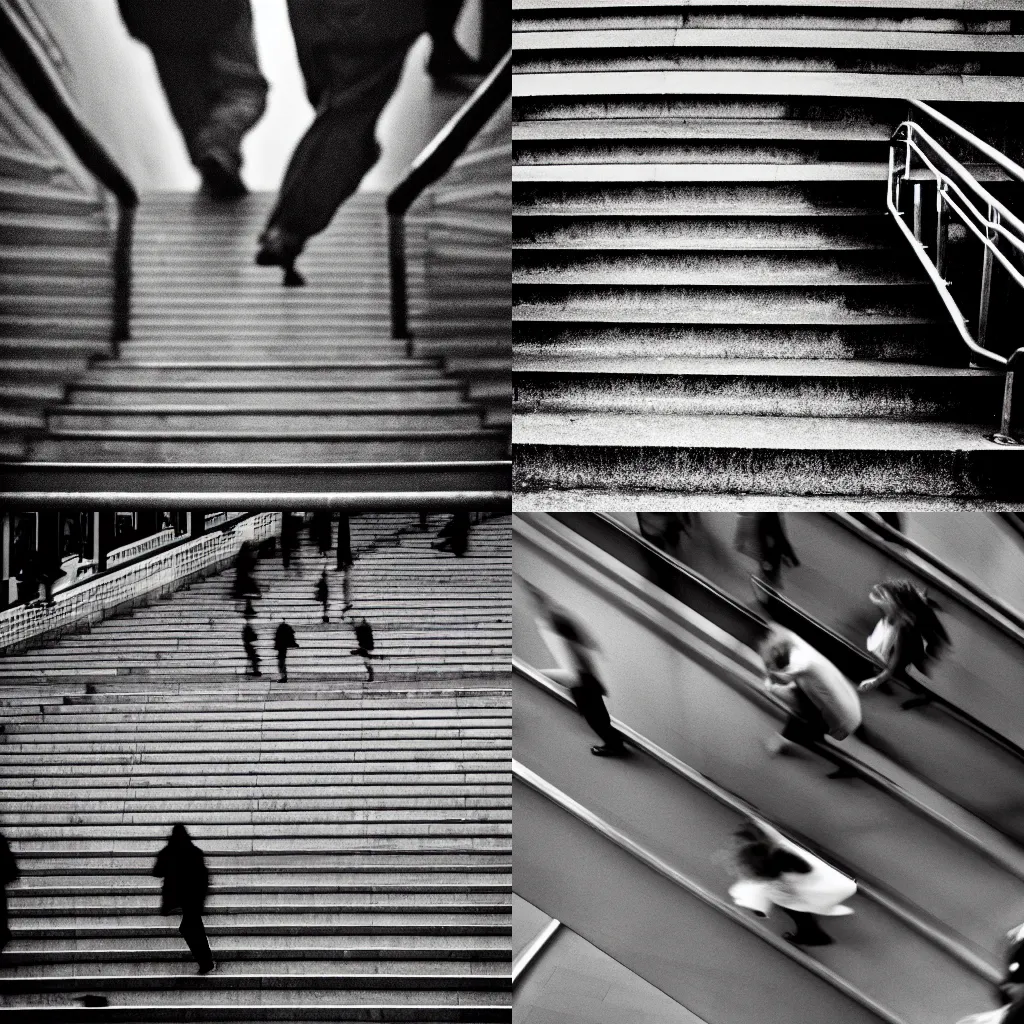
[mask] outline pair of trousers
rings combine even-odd
[[[250,664],[251,672],[256,675],[260,670],[260,660],[259,655],[254,646],[250,644],[244,644],[246,656]]]
[[[413,39],[361,51],[322,48],[300,48],[299,57],[309,96],[316,109],[316,118],[292,155],[269,225],[303,241],[325,229],[343,202],[356,191],[363,177],[377,162],[381,150],[376,138],[376,125],[380,115],[400,81],[406,55]]]
[[[590,727],[606,745],[615,748],[622,745],[622,736],[613,726],[602,695],[594,686],[574,686],[570,691],[576,706]]]
[[[796,911],[786,908],[781,908],[794,921],[795,929],[793,936],[794,941],[798,943],[802,941],[819,941],[828,937],[820,925],[815,915],[807,912]]]
[[[184,911],[178,930],[187,944],[195,960],[201,968],[212,964],[212,955],[200,910]]]
[[[240,151],[242,139],[261,117],[265,109],[268,85],[259,68],[250,11],[241,18],[197,47],[153,47],[153,55],[158,73],[173,116],[181,131],[194,165],[213,150],[241,162]]]
[[[277,650],[277,659],[279,675],[283,677],[287,675],[287,669],[286,665],[287,655],[287,649]]]

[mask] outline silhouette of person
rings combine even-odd
[[[285,570],[290,567],[292,554],[297,546],[299,525],[295,517],[289,511],[282,514],[281,546],[282,550],[282,563]]]
[[[201,174],[206,190],[215,199],[234,199],[248,192],[240,176],[242,139],[265,111],[268,85],[259,68],[249,0],[117,0],[128,31],[150,48],[169,106],[183,136],[192,162]]]
[[[734,545],[738,551],[754,559],[758,562],[765,579],[774,586],[778,585],[783,564],[794,567],[800,564],[786,534],[781,514],[776,512],[739,513],[739,521]]]
[[[343,601],[342,614],[344,615],[352,606],[352,566],[346,566],[343,571],[342,595]]]
[[[467,77],[480,77],[484,69],[463,50],[455,37],[455,29],[465,0],[427,0],[427,23],[432,42],[432,51],[428,66],[428,72],[438,85],[444,88],[464,88],[467,84],[463,79]]]
[[[249,621],[246,621],[243,627],[242,636],[244,650],[250,666],[250,671],[252,675],[258,677],[262,675],[260,668],[260,658],[255,646],[258,635]]]
[[[278,626],[275,633],[274,646],[277,652],[279,676],[282,682],[287,682],[287,656],[288,650],[299,646],[295,637],[294,631],[288,623],[283,620]]]
[[[245,607],[243,611],[243,616],[247,621],[257,617],[257,613],[252,603],[251,598],[247,597]]]
[[[443,539],[431,545],[440,551],[450,551],[458,557],[463,556],[468,549],[468,540],[470,529],[470,523],[469,512],[460,511],[454,513],[447,523],[443,526],[438,535]]]
[[[319,553],[324,556],[330,551],[332,544],[332,516],[330,512],[318,511],[313,514],[311,533],[317,544]]]
[[[173,826],[169,840],[157,856],[153,874],[163,879],[161,906],[161,914],[169,914],[181,909],[182,915],[179,930],[199,967],[198,974],[209,974],[215,966],[202,918],[205,901],[209,891],[209,875],[202,852],[192,841],[184,824],[178,823]]]
[[[257,563],[257,555],[250,541],[244,540],[241,544],[235,559],[235,575],[234,596],[240,597],[252,594],[259,595],[260,589],[252,575]]]
[[[364,617],[360,622],[356,623],[354,628],[358,647],[350,652],[362,656],[368,675],[368,681],[374,681],[374,673],[371,661],[375,644],[372,627],[368,620]]]
[[[19,877],[19,873],[17,863],[5,836],[0,832],[0,954],[13,936],[9,927],[8,914],[7,886]]]
[[[23,566],[17,575],[19,600],[26,605],[30,605],[38,599],[40,582],[39,573],[39,559],[37,554],[33,549],[27,552]]]
[[[59,554],[55,551],[46,556],[40,556],[38,563],[40,567],[38,574],[44,588],[46,606],[54,606],[53,588],[57,580],[67,575],[62,566],[62,561]]]
[[[321,573],[321,575],[315,589],[315,595],[317,602],[321,604],[323,609],[322,622],[326,623],[330,622],[328,613],[329,597],[329,587],[326,570]]]
[[[679,557],[679,542],[683,534],[690,530],[692,513],[666,513],[637,513],[638,523],[641,535],[660,549],[675,557]]]
[[[336,566],[337,570],[343,570],[353,565],[353,556],[351,548],[350,521],[348,513],[339,513],[338,522],[337,557]]]
[[[407,51],[425,27],[424,0],[345,0],[288,0],[289,16],[309,99],[316,111],[315,120],[293,153],[275,206],[262,235],[256,263],[284,268],[287,287],[305,283],[294,264],[309,238],[325,229],[339,208],[378,159],[381,151],[375,134],[377,120],[400,81]]]

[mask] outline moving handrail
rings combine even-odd
[[[1007,371],[999,431],[991,439],[1000,444],[1018,444],[1024,427],[1024,399],[1014,393],[1014,376],[1024,363],[1024,346],[1006,358],[986,347],[993,269],[998,262],[1018,287],[1024,290],[1024,277],[1000,246],[1008,246],[1024,258],[1024,224],[913,118],[914,110],[951,132],[1014,179],[1024,183],[1024,169],[926,103],[912,100],[911,116],[897,127],[891,138],[886,202],[890,213],[909,242],[940,297],[960,337],[978,365]],[[953,217],[981,242],[983,254],[977,323],[973,335],[946,279],[950,217]],[[934,177],[936,186],[936,224],[933,260],[923,239],[922,193],[921,182],[910,180],[916,159]],[[906,179],[912,186],[912,229],[906,225],[901,207],[901,186]],[[898,157],[897,150],[901,145],[904,151]]]
[[[387,203],[389,222],[392,338],[407,340],[407,353],[412,354],[411,336],[408,325],[408,308],[405,215],[417,198],[448,171],[470,143],[511,94],[511,49],[467,101],[416,159],[405,177],[390,194]]]
[[[116,356],[120,343],[130,337],[131,269],[130,263],[134,217],[138,202],[138,195],[132,183],[96,137],[85,124],[63,86],[41,55],[32,35],[9,4],[0,4],[0,49],[34,101],[49,119],[87,170],[114,195],[119,205],[114,247],[114,297],[111,339]]]

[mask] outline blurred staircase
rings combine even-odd
[[[1013,491],[1019,456],[986,440],[998,423],[1003,375],[969,367],[936,296],[884,211],[889,134],[906,114],[905,98],[971,102],[974,110],[1022,96],[1020,3],[998,0],[974,11],[957,2],[874,4],[701,2],[679,6],[654,2],[584,3],[573,0],[514,0],[515,101],[513,182],[514,474],[516,489],[537,491],[804,494],[902,494],[990,498]]]

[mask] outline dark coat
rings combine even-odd
[[[259,638],[256,632],[249,622],[246,622],[242,632],[243,645],[251,645]]]
[[[201,912],[209,890],[209,875],[202,852],[190,839],[173,837],[158,855],[153,871],[154,876],[163,878],[161,913],[168,914],[177,910]]]
[[[130,34],[148,46],[166,49],[170,47],[202,50],[209,39],[241,19],[251,17],[249,0],[118,0],[121,15]]]
[[[277,628],[275,633],[274,646],[276,650],[281,651],[299,646],[295,637],[294,631],[290,625],[282,622]]]
[[[329,599],[329,586],[325,577],[321,576],[315,588],[315,597],[318,602],[323,603]]]
[[[358,623],[355,627],[355,635],[360,649],[371,652],[374,648],[374,638],[371,624],[365,620]]]
[[[303,49],[324,49],[338,51],[379,47],[414,39],[426,30],[425,0],[288,0],[289,15],[296,43],[301,55]]]

